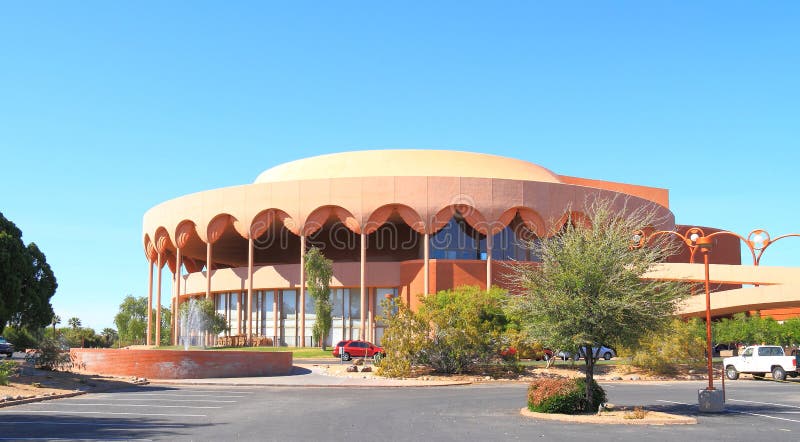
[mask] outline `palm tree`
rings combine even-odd
[[[76,317],[72,317],[68,319],[68,324],[73,330],[77,330],[81,325],[81,320]]]
[[[111,328],[104,328],[101,333],[101,334],[104,338],[106,342],[106,345],[110,346],[112,342],[118,338],[118,334],[116,330]]]
[[[59,315],[54,315],[52,319],[53,332],[53,336],[55,339],[56,335],[56,325],[60,324],[61,323],[61,319]]]

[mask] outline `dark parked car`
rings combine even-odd
[[[548,348],[544,348],[543,350],[534,357],[534,360],[539,361],[543,360],[545,361],[549,361],[553,356],[553,352],[552,350]]]
[[[335,357],[345,360],[349,360],[353,357],[374,357],[377,353],[385,357],[385,353],[382,347],[376,346],[367,341],[355,340],[345,340],[339,342],[334,346],[332,354]],[[341,355],[340,353],[340,349],[342,349]]]
[[[9,358],[11,358],[15,350],[13,344],[12,344],[7,341],[2,337],[0,337],[0,354],[4,354]]]

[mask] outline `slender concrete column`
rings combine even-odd
[[[212,248],[212,243],[208,241],[206,249],[206,300],[212,300],[211,292],[211,288]],[[216,337],[208,333],[206,340],[207,345],[214,345]]]
[[[154,263],[148,258],[149,269],[148,284],[148,297],[147,318],[146,345],[152,345],[152,314],[153,292],[153,269]]]
[[[253,286],[254,249],[254,241],[251,233],[248,243],[248,280],[247,303],[246,315],[247,315],[246,323],[247,343],[251,341],[253,335],[252,330],[253,327],[252,314]]]
[[[278,346],[279,342],[278,341],[278,324],[280,317],[278,309],[278,305],[279,305],[278,301],[280,294],[280,290],[275,289],[273,293],[273,346]]]
[[[207,242],[206,259],[206,298],[209,299],[211,298],[211,285],[212,253],[212,244]]]
[[[360,307],[361,307],[359,339],[361,340],[365,340],[367,324],[366,321],[366,303],[367,299],[365,278],[366,260],[366,234],[361,232],[360,257]]]
[[[430,259],[429,254],[429,247],[430,241],[429,234],[425,232],[424,237],[424,264],[423,268],[424,276],[424,294],[430,294],[429,277],[429,263]]]
[[[175,292],[173,314],[173,345],[179,345],[180,331],[179,317],[178,310],[180,306],[181,281],[182,265],[182,260],[181,247],[176,247],[176,268],[174,276],[174,284]]]
[[[305,235],[300,235],[300,288],[299,301],[300,305],[298,311],[299,311],[300,333],[300,341],[299,347],[305,347],[305,335],[306,337],[305,328],[306,323],[305,312],[305,294],[306,290],[305,273],[305,262],[306,240]]]
[[[162,281],[163,260],[161,251],[160,253],[159,251],[157,261],[157,288],[156,311],[156,324],[155,328],[156,332],[156,340],[155,345],[160,347],[161,343],[161,303]]]
[[[487,247],[486,254],[486,288],[487,292],[491,287],[492,281],[492,257],[493,239],[491,233],[492,232],[488,232],[486,238],[486,243]]]

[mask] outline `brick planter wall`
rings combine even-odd
[[[201,351],[112,349],[92,349],[72,348],[70,354],[74,371],[86,373],[125,376],[134,376],[152,379],[185,379],[287,375],[292,371],[292,352]]]

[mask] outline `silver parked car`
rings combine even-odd
[[[602,345],[591,348],[595,359],[603,358],[605,360],[609,360],[614,357],[616,357],[616,352],[611,348]],[[572,359],[576,360],[580,359],[584,357],[584,350],[582,347],[579,352],[575,354],[565,351],[558,352],[557,357],[563,360]]]

